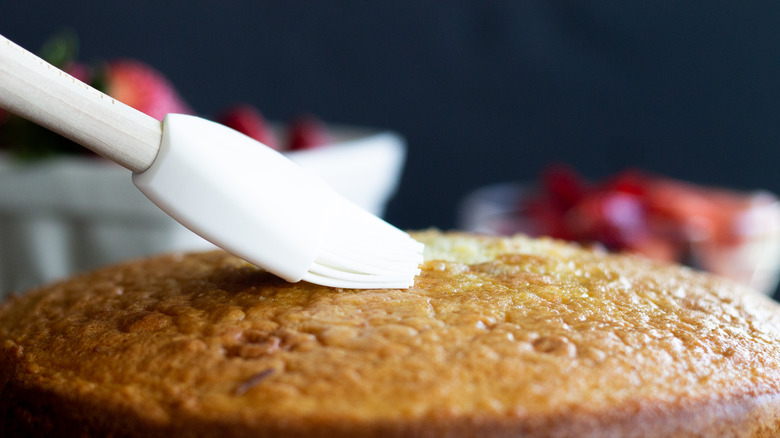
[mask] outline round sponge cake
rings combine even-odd
[[[428,231],[413,234],[427,245],[425,262],[413,288],[402,290],[342,290],[302,283],[290,284],[222,252],[159,256],[109,267],[8,299],[0,308],[0,436],[229,436],[580,437],[776,436],[780,431],[780,309],[772,300],[727,281],[681,267],[660,264],[636,257],[605,254],[556,241],[518,236],[506,238]]]

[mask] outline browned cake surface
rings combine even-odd
[[[416,236],[428,245],[422,274],[409,290],[342,290],[282,281],[221,252],[152,258],[110,267],[8,300],[0,309],[0,436],[20,433],[133,436],[346,436],[659,436],[775,436],[780,429],[780,312],[773,301],[724,281],[682,268],[654,264],[640,259],[599,254],[549,240],[503,239],[428,232]]]

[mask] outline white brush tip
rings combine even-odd
[[[419,267],[423,260],[424,245],[416,241],[408,234],[345,200],[339,200],[335,205],[332,213],[323,230],[320,248],[316,258],[302,280],[331,287],[370,289],[387,288],[407,288],[413,286],[415,277],[421,272]]]

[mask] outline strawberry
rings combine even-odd
[[[656,178],[647,187],[645,199],[650,214],[655,222],[664,224],[668,229],[670,224],[674,229],[675,238],[689,240],[698,240],[710,238],[714,235],[716,224],[715,218],[719,215],[718,211],[724,207],[714,202],[704,189],[695,185],[667,178]]]
[[[150,116],[160,120],[168,113],[177,113],[192,114],[193,112],[180,96],[165,76],[145,63],[135,60],[123,59],[112,61],[107,64],[103,73],[101,87],[106,94]]]
[[[327,126],[319,119],[310,115],[306,115],[297,118],[290,123],[288,133],[288,147],[291,151],[312,149],[332,143],[333,139],[328,131]]]
[[[562,164],[558,164],[550,167],[545,170],[541,177],[541,181],[543,188],[550,197],[550,201],[555,203],[558,207],[565,210],[577,203],[586,193],[588,185],[584,178],[572,168]]]
[[[666,237],[649,234],[638,239],[631,243],[627,250],[633,253],[637,253],[653,259],[669,262],[674,262],[679,261],[685,256],[685,244],[677,240],[665,238]]]
[[[72,61],[66,64],[63,68],[63,72],[64,71],[82,82],[86,83],[90,83],[92,80],[92,71],[90,67],[86,64],[81,62],[76,61]]]
[[[770,236],[775,224],[775,215],[765,221],[757,215],[762,205],[771,205],[776,201],[773,196],[765,197],[725,189],[702,186],[636,170],[626,170],[598,184],[586,184],[572,169],[556,166],[542,174],[538,191],[520,207],[538,231],[553,237],[602,245],[608,250],[633,252],[658,260],[682,262],[741,280],[734,267],[739,271],[744,263],[730,259],[724,264],[717,254],[748,251],[755,242],[755,235]],[[753,272],[754,266],[750,265],[748,271]]]
[[[525,200],[520,208],[531,220],[532,224],[529,228],[534,234],[541,235],[545,235],[559,239],[573,240],[576,237],[571,233],[564,220],[564,211],[554,205],[547,197],[542,196],[538,196]]]
[[[605,182],[601,184],[602,188],[605,190],[621,192],[643,197],[647,191],[647,187],[652,181],[652,179],[642,171],[635,169],[627,169],[610,178]]]
[[[253,106],[248,104],[240,104],[229,108],[217,116],[216,121],[224,125],[242,133],[274,149],[279,150],[280,146],[272,130],[259,110]]]
[[[575,235],[576,239],[584,242],[597,241],[603,244],[610,249],[619,250],[627,247],[646,236],[648,228],[646,212],[640,198],[632,194],[615,191],[597,190],[589,193],[565,213],[567,228]]]

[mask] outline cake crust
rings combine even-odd
[[[112,266],[8,299],[0,308],[0,434],[99,436],[480,436],[680,437],[707,436],[762,437],[780,434],[780,311],[774,301],[727,281],[681,267],[656,263],[636,257],[605,254],[556,241],[523,237],[502,238],[430,231],[414,234],[427,245],[426,260],[413,288],[405,290],[342,290],[301,283],[292,285],[222,252],[161,256]]]

